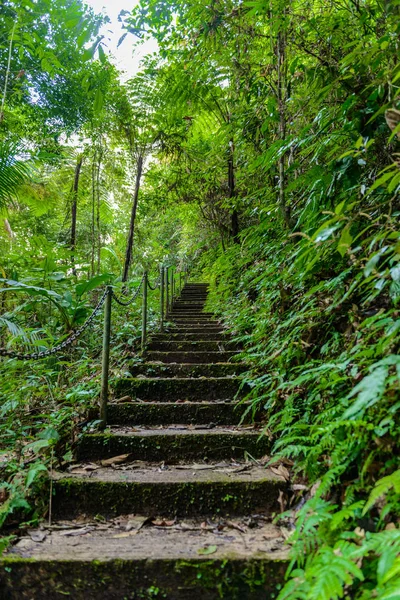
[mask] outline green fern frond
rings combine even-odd
[[[374,489],[373,489],[365,506],[363,512],[364,515],[373,507],[378,500],[385,496],[391,491],[393,490],[396,494],[400,495],[400,469],[391,474],[381,479],[376,483]]]

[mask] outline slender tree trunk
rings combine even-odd
[[[97,274],[99,274],[101,269],[101,230],[100,207],[100,201],[101,197],[100,192],[100,177],[101,165],[103,153],[102,147],[101,146],[98,158],[96,178],[97,202]]]
[[[128,278],[129,268],[131,261],[132,257],[133,241],[135,224],[138,201],[139,192],[142,173],[143,167],[143,156],[139,155],[137,162],[137,167],[135,187],[132,207],[129,231],[127,240],[127,244],[123,274],[122,281],[126,282]]]
[[[96,163],[97,151],[95,148],[94,152],[92,164],[92,190],[91,225],[91,261],[91,275],[93,278],[95,271],[95,250],[96,246],[95,225],[96,186]]]
[[[278,80],[277,85],[279,120],[279,137],[283,142],[286,138],[286,106],[287,96],[286,73],[286,33],[281,30],[278,34],[276,51],[277,59],[277,70]],[[281,213],[287,227],[291,226],[290,206],[286,204],[285,190],[286,184],[286,173],[285,171],[286,157],[285,153],[282,153],[279,159],[278,167],[279,171],[279,205]],[[284,15],[288,12],[285,9]]]
[[[79,182],[80,174],[83,161],[83,156],[81,155],[78,159],[75,170],[74,182],[73,186],[72,195],[71,224],[71,234],[70,245],[72,254],[71,259],[73,271],[73,274],[76,275],[75,260],[76,238],[77,205],[78,196]]]
[[[235,183],[234,160],[234,144],[233,140],[230,140],[229,148],[228,167],[228,181],[229,199],[233,199],[237,196]],[[235,243],[239,243],[239,223],[238,212],[236,206],[232,206],[231,221],[231,232],[232,238]]]
[[[4,118],[4,111],[7,93],[8,84],[10,73],[11,61],[12,49],[14,38],[15,31],[16,27],[16,21],[14,23],[10,39],[8,53],[7,66],[2,98],[0,112],[0,124]]]

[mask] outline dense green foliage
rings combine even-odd
[[[118,284],[126,259],[126,243],[135,185],[138,201],[130,263],[135,277],[143,267],[155,269],[166,257],[177,264],[190,260],[195,273],[211,282],[210,308],[222,314],[227,325],[244,346],[252,410],[263,409],[266,421],[265,433],[274,441],[273,461],[294,467],[294,488],[281,519],[292,530],[292,561],[280,599],[399,599],[400,593],[399,327],[400,275],[399,64],[400,0],[339,0],[330,2],[269,0],[194,2],[142,0],[131,14],[125,14],[126,44],[152,36],[158,40],[159,54],[145,59],[141,73],[123,85],[103,48],[99,20],[78,2],[24,2],[5,1],[1,25],[0,60],[12,77],[1,67],[0,84],[4,101],[0,122],[0,207],[8,228],[0,233],[1,273],[8,287],[0,302],[1,346],[25,348],[50,345],[85,320],[104,280]],[[66,356],[41,363],[6,360],[0,367],[3,423],[1,433],[7,460],[7,503],[1,514],[26,505],[27,495],[50,461],[68,460],[72,434],[74,441],[82,428],[76,427],[99,391],[99,337],[93,332]],[[114,327],[114,373],[123,367],[120,357],[137,335],[137,320],[128,321],[122,310]],[[77,200],[76,240],[71,241],[71,211]],[[82,282],[95,277],[92,291],[82,292]],[[79,189],[72,186],[81,158]],[[43,27],[52,41],[44,44]]]

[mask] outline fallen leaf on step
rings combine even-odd
[[[215,545],[212,545],[205,547],[197,550],[198,554],[203,555],[210,555],[216,552],[217,550],[217,546]]]
[[[245,527],[239,523],[232,521],[227,521],[227,525],[232,528],[237,530],[243,533],[247,533],[245,532],[247,531]]]
[[[172,520],[156,519],[151,521],[152,525],[160,527],[170,527],[174,525],[176,521]]]
[[[274,528],[264,534],[263,533],[263,538],[266,540],[281,538],[282,536],[281,532],[278,528]]]
[[[70,530],[66,531],[62,531],[59,536],[80,536],[85,535],[89,533],[95,529],[94,527],[85,527],[83,528]]]
[[[42,542],[46,540],[48,532],[46,531],[30,531],[32,532],[28,532],[32,541],[41,543]]]
[[[125,396],[114,400],[115,403],[121,403],[133,401],[132,400],[130,396]]]
[[[271,471],[275,474],[281,477],[287,482],[290,478],[290,474],[287,468],[281,464],[278,467],[272,466],[270,468]]]
[[[118,534],[112,536],[113,539],[127,538],[133,536],[137,534],[139,530],[133,530],[131,531]]]
[[[135,517],[130,517],[125,528],[127,532],[134,530],[139,530],[146,524],[150,521],[150,517],[138,516],[133,516]]]
[[[278,501],[280,508],[281,512],[283,512],[286,510],[287,504],[287,500],[286,496],[282,490],[279,491]]]
[[[124,454],[122,455],[116,456],[108,459],[102,460],[101,463],[102,466],[110,466],[116,464],[120,464],[125,462],[129,459],[130,455],[131,454]]]
[[[290,535],[291,537],[292,532],[291,530],[285,527],[280,527],[280,531],[282,535],[285,540],[289,539]]]
[[[73,474],[85,474],[96,471],[100,468],[100,466],[95,464],[86,464],[88,465],[83,465],[73,466],[68,469],[69,472]]]

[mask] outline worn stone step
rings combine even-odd
[[[189,331],[171,330],[161,333],[155,333],[151,334],[151,340],[164,341],[173,341],[177,340],[188,341],[197,341],[218,340],[230,342],[232,338],[228,334],[227,332],[221,329],[212,329],[208,332],[206,328],[198,328],[201,330],[197,332]],[[205,336],[202,340],[201,336]]]
[[[197,300],[183,300],[182,299],[174,301],[173,306],[174,309],[188,309],[192,310],[199,309],[201,312],[205,305],[205,302]]]
[[[198,399],[209,400],[232,400],[236,397],[242,397],[250,391],[245,387],[239,390],[241,386],[241,379],[233,376],[231,377],[197,378],[122,378],[117,381],[114,386],[115,395],[122,397],[129,394],[132,398],[170,401]]]
[[[198,351],[194,352],[174,352],[152,351],[146,351],[144,355],[146,360],[167,363],[213,364],[214,363],[225,363],[236,357],[240,353],[237,351],[211,352]]]
[[[191,351],[196,352],[198,351],[223,352],[227,350],[237,350],[238,346],[236,343],[226,339],[218,340],[218,339],[190,341],[181,340],[177,339],[161,341],[153,340],[153,339],[149,341],[147,346],[150,351],[176,352],[178,351],[189,352]]]
[[[253,518],[254,527],[248,527],[245,519],[223,526],[221,519],[210,520],[206,530],[200,519],[178,521],[172,526],[145,525],[139,529],[140,517],[130,521],[128,516],[105,523],[87,522],[78,525],[74,522],[55,523],[53,528],[40,536],[41,542],[35,541],[35,534],[26,535],[0,560],[1,600],[53,600],[66,597],[76,600],[124,600],[159,598],[169,600],[264,600],[275,597],[283,582],[288,563],[287,554],[280,529],[264,520]],[[89,531],[86,535],[64,535],[75,531]],[[207,548],[213,548],[213,553],[207,555]]]
[[[181,315],[187,317],[192,317],[196,316],[204,319],[207,318],[211,320],[215,317],[214,313],[206,312],[202,310],[198,309],[192,309],[186,308],[188,309],[180,309],[175,310],[171,309],[168,313],[170,315],[175,315],[179,316]]]
[[[225,329],[220,325],[216,324],[217,325],[209,325],[204,327],[200,325],[195,324],[193,325],[189,324],[185,326],[169,326],[165,331],[173,334],[180,333],[214,333],[216,334],[221,333],[225,333]]]
[[[198,303],[204,306],[207,301],[207,295],[202,296],[198,295],[191,294],[187,295],[182,295],[177,299],[174,301],[174,305],[176,303]]]
[[[178,313],[176,312],[168,313],[168,320],[173,321],[178,321],[182,320],[187,321],[199,321],[203,323],[208,323],[206,322],[214,323],[218,322],[212,316],[205,313],[191,313],[188,311],[184,312],[182,311]]]
[[[257,428],[229,427],[216,427],[212,429],[205,429],[187,427],[179,429],[169,427],[163,428],[148,428],[144,429],[125,427],[114,427],[109,430],[101,433],[89,434],[82,436],[78,449],[78,460],[97,460],[129,453],[134,460],[139,460],[171,463],[179,461],[196,460],[215,460],[236,458],[243,459],[247,453],[254,458],[259,458],[269,453],[270,443],[266,436],[260,436],[260,432]]]
[[[156,334],[152,334],[150,341],[153,342],[164,341],[162,342],[171,341],[186,341],[190,342],[203,341],[221,341],[221,343],[230,342],[231,338],[223,331],[219,332],[214,331],[208,332],[200,331],[202,332],[178,332],[174,333],[170,332],[161,334],[161,333]]]
[[[244,364],[238,363],[202,364],[166,364],[155,362],[147,362],[143,363],[136,363],[128,367],[132,377],[142,376],[151,377],[177,377],[181,378],[186,377],[224,377],[232,375],[239,375],[249,368]]]
[[[85,463],[77,468],[75,473],[54,473],[53,478],[54,495],[52,506],[53,518],[74,519],[81,515],[90,516],[100,515],[108,519],[119,515],[132,514],[162,515],[166,517],[192,517],[200,514],[204,516],[216,514],[231,517],[241,514],[262,513],[266,514],[279,509],[278,499],[279,493],[284,491],[287,485],[283,479],[267,469],[249,464],[234,465],[228,462],[212,464],[188,464],[172,465],[161,470],[160,465],[138,463],[134,461],[125,465],[124,470],[100,466],[95,470],[85,471]],[[88,469],[94,469],[91,463]]]
[[[167,317],[166,321],[167,321],[166,325],[168,328],[174,326],[178,328],[189,327],[189,326],[199,328],[199,327],[206,328],[217,326],[221,326],[219,322],[215,320],[194,318],[185,318],[181,317],[178,319],[170,319]]]
[[[195,401],[177,403],[169,402],[139,402],[134,401],[119,403],[110,403],[108,407],[108,425],[149,425],[154,426],[159,425],[186,424],[209,425],[238,425],[241,421],[243,413],[247,406],[231,402],[219,402]],[[244,420],[245,423],[251,423],[252,415],[250,411]]]

